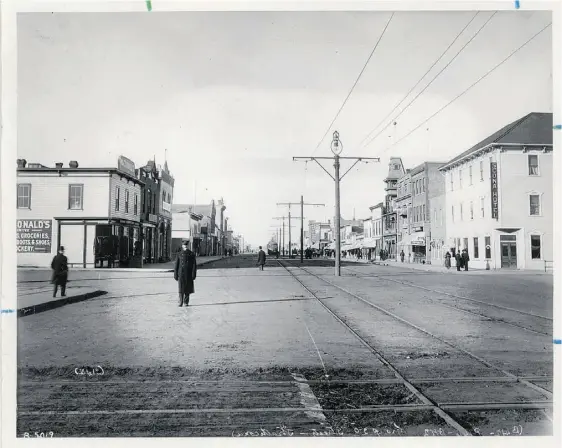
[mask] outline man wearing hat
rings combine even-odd
[[[64,254],[64,247],[60,246],[58,253],[52,260],[51,267],[53,271],[52,278],[52,283],[54,284],[54,288],[53,297],[56,297],[59,285],[61,286],[61,295],[62,297],[66,296],[66,287],[68,272],[68,263],[67,258]]]
[[[185,239],[182,243],[182,249],[176,259],[174,274],[174,278],[178,282],[179,302],[179,306],[182,307],[184,303],[187,307],[189,303],[189,295],[194,293],[194,281],[196,277],[197,270],[195,254],[188,248],[189,241]]]

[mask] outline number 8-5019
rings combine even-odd
[[[33,433],[25,432],[23,435],[24,438],[33,438],[31,437],[40,438],[51,438],[54,436],[54,432],[50,431],[51,432],[35,432]]]

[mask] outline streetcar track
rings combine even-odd
[[[437,305],[457,310],[466,313],[482,317],[488,321],[495,322],[499,322],[534,333],[551,337],[551,334],[514,323],[501,318],[497,318],[493,317],[473,311],[468,310],[455,306],[432,300],[431,303]],[[422,287],[409,282],[403,283],[393,279],[386,279],[384,275],[379,276],[373,276],[382,280],[386,280],[399,283],[410,287],[417,288],[433,292],[437,294],[452,296],[456,299],[459,299],[473,301],[492,307],[501,307],[501,306],[492,304],[474,299],[466,298],[448,293],[442,292],[425,287]],[[520,310],[510,309],[515,312],[528,315],[534,317],[552,320],[546,317],[532,314]],[[374,278],[372,277],[368,277],[362,276],[356,278]],[[352,272],[357,272],[347,268],[343,268],[349,270]]]
[[[484,359],[459,346],[444,339],[430,332],[383,308],[335,284],[309,271],[302,267],[298,267],[311,275],[335,288],[340,290],[385,314],[423,333],[428,335],[452,348],[465,354],[481,363],[487,367],[498,371],[520,383],[528,387],[549,397],[553,396],[552,392],[530,382],[488,362]],[[295,279],[302,283],[295,275]],[[322,301],[318,300],[323,304]],[[305,286],[307,290],[309,289]]]
[[[96,384],[107,384],[111,385],[130,384],[134,385],[143,384],[183,384],[195,386],[202,384],[248,387],[260,385],[275,385],[286,386],[295,384],[295,380],[241,380],[237,381],[220,379],[215,380],[185,379],[146,379],[130,380],[126,379],[116,380],[105,380],[101,379],[93,380],[51,380],[39,379],[37,380],[19,380],[18,384],[21,386],[28,386],[43,385],[52,386],[61,385],[84,386]],[[516,379],[505,377],[450,377],[428,378],[409,378],[408,380],[413,384],[422,384],[465,383],[517,383]],[[343,379],[333,379],[328,379],[317,380],[307,379],[306,381],[310,384],[402,384],[401,380],[397,378],[390,378],[355,380]],[[528,381],[543,382],[552,380],[550,377],[518,377]]]
[[[363,338],[348,324],[343,320],[321,300],[292,272],[280,261],[278,261],[281,266],[287,270],[302,286],[313,297],[341,324],[345,327],[366,347],[371,351],[380,362],[392,371],[397,378],[401,380],[403,385],[408,389],[425,405],[432,406],[432,410],[447,423],[461,434],[467,436],[471,436],[470,432],[468,431],[450,415],[438,406],[435,402],[430,399],[411,383],[376,349]],[[301,267],[301,269],[306,270]]]
[[[385,277],[385,275],[382,275],[377,277],[377,278],[415,288],[426,290],[426,291],[448,296],[456,299],[470,301],[488,306],[519,313],[551,321],[554,319],[548,317],[512,308],[486,302],[449,293],[448,292],[440,291],[406,281],[402,281]],[[346,267],[341,268],[349,270],[352,272],[358,272]],[[316,275],[308,271],[312,275]],[[370,276],[365,278],[371,278]]]
[[[94,410],[32,410],[18,409],[18,414],[22,416],[67,415],[95,415],[136,414],[203,414],[207,413],[216,414],[249,413],[295,413],[318,412],[318,408],[296,407],[273,407],[269,408],[216,408],[152,409],[116,409]],[[417,411],[435,411],[437,407],[456,411],[463,410],[523,409],[540,409],[553,407],[553,401],[537,401],[524,403],[515,402],[511,403],[482,402],[466,403],[440,403],[439,405],[423,404],[374,405],[343,409],[339,408],[323,408],[321,412],[340,413],[352,413],[398,411],[406,412]],[[465,435],[470,435],[467,430],[459,424],[459,428],[452,426]]]

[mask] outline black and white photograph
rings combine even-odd
[[[2,417],[5,446],[31,438],[86,444],[95,437],[123,446],[122,438],[152,438],[155,445],[180,438],[254,439],[312,443],[313,439],[382,438],[396,442],[425,437],[501,437],[539,439],[540,446],[555,446],[560,344],[559,320],[560,230],[560,124],[560,4],[556,2],[418,2],[260,3],[153,2],[8,2],[2,5]]]

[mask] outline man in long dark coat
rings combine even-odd
[[[53,271],[52,276],[52,282],[54,285],[53,297],[56,297],[57,292],[60,285],[61,287],[61,295],[62,297],[66,296],[66,287],[68,275],[68,262],[67,258],[64,254],[64,248],[62,245],[59,249],[58,254],[52,259],[51,267]]]
[[[266,261],[266,255],[264,251],[262,250],[262,246],[259,246],[258,258],[258,262],[257,263],[259,267],[262,272]]]
[[[195,254],[188,249],[188,241],[183,241],[181,250],[176,259],[174,274],[174,278],[178,282],[179,306],[182,307],[184,303],[187,307],[189,304],[189,295],[194,293],[194,281],[196,278],[197,268]]]

